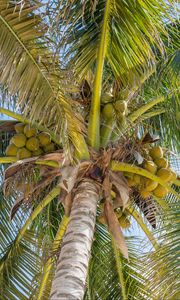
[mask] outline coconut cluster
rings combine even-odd
[[[16,123],[15,128],[16,134],[11,138],[10,143],[6,149],[6,156],[9,156],[16,157],[19,159],[31,158],[30,157],[43,155],[45,153],[53,152],[56,148],[55,144],[51,141],[51,139],[50,135],[46,132],[40,132],[34,127],[30,125],[26,125],[22,123]]]
[[[114,115],[116,115],[118,120],[122,123],[123,122],[125,121],[125,117],[127,113],[127,102],[123,100],[118,100],[115,102],[109,102],[114,100],[113,99],[112,96],[108,94],[104,94],[101,100],[104,105],[102,111],[102,115],[105,120],[113,119]]]
[[[142,167],[149,172],[157,176],[161,179],[166,183],[171,185],[176,178],[176,174],[173,170],[169,168],[169,164],[168,159],[164,158],[164,154],[162,148],[159,146],[158,146],[151,148],[149,151],[149,158],[143,162],[143,166]],[[146,198],[152,195],[153,195],[159,198],[162,198],[166,196],[169,190],[165,187],[150,179],[144,177],[137,174],[135,174],[131,175],[130,173],[125,175],[127,175],[127,180],[130,187],[134,186],[138,189],[140,194],[142,198]]]

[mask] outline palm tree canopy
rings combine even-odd
[[[114,169],[117,168],[119,177],[128,167],[128,162],[138,164],[146,140],[155,142],[154,132],[159,135],[172,167],[179,175],[180,169],[178,156],[180,135],[179,126],[179,64],[180,58],[178,32],[179,28],[175,13],[176,5],[163,0],[123,1],[116,0],[82,1],[46,1],[32,0],[18,1],[0,1],[0,83],[2,88],[0,113],[5,114],[23,123],[35,125],[39,130],[48,132],[57,146],[57,152],[40,158],[32,158],[20,164],[14,164],[7,169],[5,162],[13,163],[18,159],[8,160],[5,151],[14,132],[15,121],[3,120],[0,125],[1,161],[1,182],[5,173],[5,184],[0,193],[0,213],[2,221],[0,268],[1,296],[5,299],[49,299],[51,287],[62,238],[67,226],[70,205],[67,198],[64,207],[59,200],[59,193],[69,185],[72,192],[75,185],[75,177],[79,179],[87,164],[97,161],[107,164],[109,152],[110,160],[119,158],[120,164],[114,161]],[[171,192],[165,199],[151,198],[146,201],[140,199],[136,191],[131,194],[129,206],[122,206],[132,224],[128,230],[123,230],[119,239],[121,254],[114,239],[116,222],[113,208],[105,203],[108,228],[101,222],[102,202],[98,203],[96,226],[88,273],[84,299],[151,299],[177,299],[179,291],[178,270],[178,251],[179,213],[178,186],[170,186],[137,166],[130,166],[130,172],[143,175],[165,186]],[[107,120],[103,115],[103,110],[109,102],[114,108],[119,100],[127,105],[125,121],[120,118],[121,112],[119,108],[113,110],[113,117]],[[114,189],[118,195],[118,184],[123,187],[123,179],[117,179],[111,169],[108,184],[115,182]],[[98,179],[98,169],[91,168],[87,176]],[[66,164],[63,173],[59,171],[62,161]],[[129,144],[132,149],[129,153],[123,152]],[[113,226],[108,221],[112,220]],[[104,188],[103,193],[108,191]],[[123,156],[125,160],[121,163]]]

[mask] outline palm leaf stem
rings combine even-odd
[[[20,230],[13,245],[13,249],[18,245],[20,241],[23,237],[28,228],[34,220],[42,211],[55,197],[59,195],[60,191],[60,187],[58,186],[57,186],[53,188],[48,194],[34,210],[31,215],[23,226]],[[10,248],[7,255],[7,252],[5,255],[7,256],[5,261],[1,260],[3,261],[1,265],[0,266],[0,272],[1,272],[6,261],[8,261],[9,257],[11,256],[12,248]]]
[[[102,83],[103,74],[104,62],[106,54],[107,47],[108,41],[108,21],[109,17],[111,0],[107,0],[106,3],[103,22],[101,35],[99,47],[97,55],[97,66],[95,75],[93,91],[93,95],[91,105],[89,121],[88,128],[88,141],[91,147],[92,147],[97,150],[99,150],[100,144],[100,102]]]
[[[143,221],[143,219],[135,209],[131,207],[129,207],[125,209],[127,209],[127,210],[133,217],[140,226],[142,230],[143,230],[145,234],[148,238],[149,240],[152,244],[156,251],[157,249],[158,251],[159,246],[156,240],[146,225]]]
[[[45,264],[43,272],[43,277],[41,281],[37,298],[37,300],[39,300],[43,299],[43,295],[46,288],[47,283],[51,272],[52,270],[54,260],[54,256],[51,256],[47,261]],[[55,239],[52,246],[52,253],[58,249],[60,245],[65,232],[69,221],[69,219],[68,217],[64,215],[59,227],[59,228],[56,234]]]
[[[144,114],[143,114],[141,118],[142,120],[149,119],[155,116],[165,113],[166,110],[163,108],[161,109],[160,109]]]
[[[124,172],[128,172],[137,174],[148,178],[159,183],[161,185],[169,190],[169,192],[170,192],[175,195],[179,198],[179,196],[177,192],[163,181],[161,178],[153,174],[142,168],[138,167],[134,165],[132,165],[125,163],[114,161],[111,162],[111,167],[112,171],[119,172],[119,171]]]
[[[159,96],[161,97],[158,97],[148,103],[144,105],[134,112],[128,116],[129,121],[134,122],[136,120],[143,114],[148,110],[157,104],[164,101],[164,96]]]
[[[116,246],[114,239],[112,237],[112,246],[114,253],[116,264],[118,275],[120,286],[121,286],[122,300],[127,300],[126,289],[126,285],[122,269],[122,255],[121,257],[119,249]]]
[[[57,161],[49,160],[40,160],[32,162],[38,165],[45,165],[56,168],[59,167],[59,163]],[[9,164],[17,162],[19,159],[16,157],[0,157],[0,163],[3,164]]]
[[[17,113],[16,113],[4,108],[0,108],[0,113],[4,114],[22,123],[27,124],[31,124],[35,126],[38,130],[48,132],[50,135],[53,141],[58,145],[62,146],[57,137],[53,132],[46,128],[40,125],[36,122],[34,122],[32,123],[29,119],[25,118],[21,115]]]

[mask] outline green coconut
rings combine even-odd
[[[126,111],[127,109],[127,102],[122,100],[119,100],[114,103],[114,108],[118,111],[122,113]]]
[[[43,151],[40,147],[39,149],[32,152],[32,156],[39,156],[43,154]]]
[[[49,145],[51,142],[51,138],[49,134],[45,132],[41,132],[37,137],[38,137],[40,144],[40,146],[44,147],[45,146]]]
[[[112,104],[110,103],[109,103],[105,105],[102,111],[102,114],[105,119],[110,119],[114,117],[114,109]]]
[[[39,149],[39,141],[36,137],[32,137],[28,139],[26,143],[26,148],[31,151],[35,151]]]
[[[55,144],[51,142],[51,143],[43,147],[43,149],[45,153],[49,153],[55,151]]]
[[[12,142],[11,144],[7,146],[5,153],[6,153],[6,156],[16,156],[17,154],[18,149]]]
[[[24,134],[29,138],[35,136],[37,133],[38,132],[36,128],[28,124],[24,127]]]
[[[30,151],[24,147],[20,149],[18,149],[17,154],[17,158],[20,159],[30,158],[32,156]]]
[[[105,92],[107,93],[103,93],[101,97],[101,103],[106,104],[104,103],[112,102],[113,98],[112,94]]]
[[[17,133],[19,134],[15,134],[12,138],[11,141],[16,147],[21,148],[25,146],[26,142],[26,140],[27,140],[25,135],[21,133]]]
[[[22,123],[18,123],[14,126],[16,133],[24,133],[24,129],[25,125]]]

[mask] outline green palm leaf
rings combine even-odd
[[[0,4],[0,49],[1,53],[0,62],[0,82],[8,87],[9,92],[12,94],[18,93],[18,102],[24,115],[28,117],[32,122],[37,121],[41,124],[45,124],[45,127],[52,128],[64,145],[67,145],[68,140],[68,136],[70,137],[79,150],[78,139],[81,146],[85,148],[84,152],[87,152],[81,133],[83,128],[82,121],[72,109],[70,98],[66,98],[62,89],[62,76],[58,60],[53,61],[53,54],[48,49],[44,38],[45,32],[45,24],[42,23],[41,18],[37,11],[40,5],[40,1],[27,1],[25,5],[19,4],[15,5],[6,1]]]

